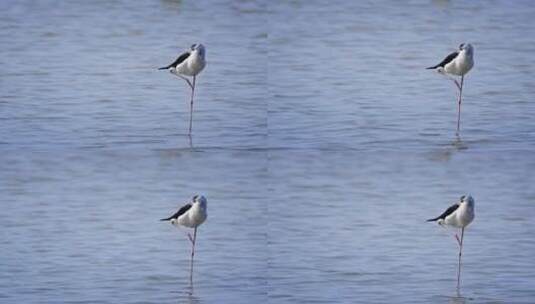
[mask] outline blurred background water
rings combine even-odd
[[[140,2],[118,1],[64,2],[4,1],[0,4],[0,200],[0,302],[5,303],[222,303],[369,302],[400,303],[531,303],[535,297],[534,227],[529,221],[535,214],[534,159],[535,140],[534,97],[535,6],[529,1],[360,1],[283,1],[162,1]],[[476,198],[476,219],[466,232],[462,294],[458,298],[455,291],[456,247],[454,239],[440,228],[423,220],[438,214],[467,191]],[[456,114],[454,85],[425,67],[435,64],[464,41],[474,44],[476,65],[465,81],[461,138],[454,137]],[[189,282],[189,245],[182,232],[158,221],[200,191],[209,199],[209,220],[200,228],[193,282]],[[188,89],[182,81],[156,68],[174,60],[178,53],[196,41],[206,45],[208,65],[198,79],[192,139],[186,136],[188,120]]]

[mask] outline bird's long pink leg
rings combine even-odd
[[[459,87],[459,91],[458,108],[458,114],[457,131],[457,135],[459,135],[460,129],[461,108],[462,98],[462,91],[464,79],[464,75],[462,76],[461,77],[461,83]]]
[[[171,69],[170,72],[171,73],[176,76],[179,77],[185,81],[186,81],[186,82],[190,88],[193,88],[193,86],[189,79],[188,79],[185,77],[177,73],[176,70]]]
[[[462,249],[464,233],[464,228],[462,228],[461,233],[460,247],[459,252],[458,270],[458,274],[457,289],[458,290],[460,289],[460,285],[461,267],[461,263]]]
[[[193,261],[195,250],[196,235],[197,231],[197,227],[195,227],[194,230],[194,234],[192,242],[192,247],[191,260]]]
[[[457,233],[456,232],[453,236],[457,241],[459,245],[460,243],[460,241],[458,237]],[[449,234],[449,231],[448,230],[444,225],[440,224],[441,227],[445,229],[448,234]]]
[[[188,238],[193,245],[193,239],[190,233],[187,233]]]
[[[441,68],[437,70],[439,74],[440,74],[449,79],[454,83],[459,90],[461,89],[461,86],[458,81],[454,78],[446,74],[446,71],[445,73],[444,69]]]
[[[461,246],[461,241],[456,233],[454,236],[457,241],[459,246]]]
[[[195,87],[196,76],[193,76],[193,83],[188,79],[185,77],[177,73],[176,70],[172,70],[174,69],[170,70],[171,73],[179,77],[185,81],[191,89],[190,109],[190,115],[189,130],[188,135],[191,135],[192,125],[193,102]]]
[[[195,243],[196,239],[197,227],[195,227],[194,230],[194,234],[193,238],[188,234],[190,236],[190,240],[192,243],[192,250],[190,264],[190,282],[192,285],[193,273],[193,263],[194,259]]]
[[[453,79],[454,82],[456,86],[459,90],[461,90],[461,86],[457,80],[455,79]]]
[[[189,134],[191,134],[192,128],[192,122],[193,108],[193,104],[195,88],[196,76],[193,76],[193,83],[191,86],[191,92],[190,109],[190,115],[189,130]]]

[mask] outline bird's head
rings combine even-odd
[[[461,51],[465,51],[471,53],[473,50],[473,48],[471,44],[467,43],[462,43],[461,45],[460,43],[459,50]]]
[[[204,208],[206,207],[207,203],[207,199],[202,195],[195,195],[194,197],[193,195],[192,203],[195,204],[199,204]]]
[[[190,49],[191,49],[192,52],[198,52],[200,56],[204,57],[205,55],[205,48],[202,44],[198,43],[191,45]]]
[[[460,201],[460,203],[465,203],[471,206],[473,206],[475,202],[472,196],[468,194],[466,195],[461,196]]]

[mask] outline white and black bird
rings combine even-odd
[[[427,220],[428,222],[435,221],[442,226],[450,226],[456,228],[461,229],[461,235],[460,240],[457,234],[455,234],[459,247],[458,279],[457,283],[457,287],[459,290],[460,282],[461,265],[462,245],[463,247],[464,230],[473,220],[475,216],[475,202],[471,195],[464,195],[460,197],[460,201],[452,205],[438,217]]]
[[[205,47],[201,44],[193,44],[190,49],[180,54],[174,62],[164,67],[159,68],[159,70],[169,70],[173,74],[185,80],[191,89],[190,109],[190,113],[189,134],[191,134],[192,126],[193,105],[193,101],[195,89],[196,77],[204,68],[206,65],[206,58],[205,60],[206,52]],[[187,77],[193,77],[191,82]]]
[[[197,229],[207,218],[207,200],[204,196],[200,195],[195,195],[192,200],[192,202],[188,203],[180,208],[176,213],[167,218],[161,219],[161,221],[170,221],[172,225],[178,227],[182,226],[194,229],[193,238],[190,233],[187,234],[188,238],[192,244],[191,260],[193,260],[195,249]]]
[[[426,69],[437,69],[438,72],[446,76],[446,74],[457,76],[461,76],[461,80],[460,84],[455,78],[449,77],[456,85],[459,90],[458,107],[458,111],[457,134],[458,135],[460,131],[460,121],[462,97],[462,93],[464,80],[464,76],[471,70],[474,65],[474,49],[472,45],[468,43],[464,43],[459,45],[459,50],[454,52],[450,54],[443,60],[438,64]]]

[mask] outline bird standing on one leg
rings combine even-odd
[[[451,206],[444,212],[439,216],[435,218],[426,221],[436,221],[440,225],[446,225],[461,229],[461,235],[460,240],[457,234],[454,234],[459,246],[459,256],[457,278],[457,288],[459,291],[460,285],[461,263],[462,248],[463,244],[464,232],[465,227],[469,225],[473,220],[475,216],[475,211],[474,207],[475,202],[473,198],[469,195],[464,195],[460,197],[460,202],[456,203]]]
[[[437,69],[439,73],[443,74],[452,80],[456,85],[459,90],[458,107],[458,115],[457,130],[456,134],[459,135],[460,129],[460,119],[461,111],[462,93],[464,80],[464,76],[470,71],[474,64],[473,54],[474,56],[474,50],[471,44],[466,44],[464,43],[459,46],[459,51],[454,52],[448,55],[443,61],[436,65],[426,69]],[[456,79],[449,77],[446,74],[461,76],[461,80],[460,84]]]
[[[184,226],[190,228],[194,228],[193,238],[189,232],[187,235],[192,245],[191,260],[193,262],[196,241],[197,229],[207,218],[207,201],[205,197],[201,195],[195,195],[192,200],[192,202],[185,205],[180,208],[176,213],[171,216],[167,218],[161,219],[161,221],[171,221],[171,225],[172,224],[177,227]]]
[[[193,101],[195,89],[196,76],[203,70],[206,64],[205,55],[206,54],[205,47],[201,44],[193,44],[188,51],[186,51],[179,56],[175,61],[167,66],[159,68],[159,70],[169,70],[173,74],[185,80],[191,89],[190,112],[189,135],[191,135],[192,125],[193,105]],[[192,81],[191,81],[185,76],[192,76]]]

